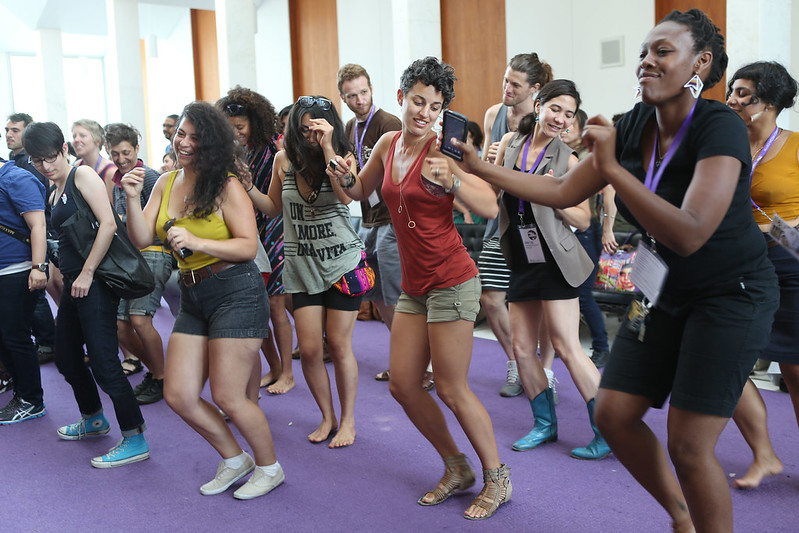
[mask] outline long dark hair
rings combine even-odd
[[[550,100],[560,96],[570,96],[575,99],[578,111],[581,104],[580,95],[573,81],[564,79],[558,79],[550,82],[541,89],[535,99],[542,106]],[[527,136],[533,132],[536,120],[536,115],[534,112],[525,116],[520,122],[518,129],[518,133],[523,136]]]
[[[324,119],[333,126],[332,145],[334,152],[342,157],[351,151],[344,133],[344,127],[335,107],[331,104],[326,110],[316,102],[309,107],[305,107],[299,103],[293,105],[286,121],[283,144],[283,148],[294,170],[304,177],[313,188],[319,187],[326,177],[325,169],[327,164],[321,146],[312,144],[303,136],[301,129],[303,116],[307,114],[313,119]],[[329,101],[326,97],[313,96],[314,99],[324,98]]]
[[[191,200],[193,208],[190,215],[195,218],[205,218],[216,210],[229,173],[235,174],[237,170],[235,154],[234,132],[226,117],[212,105],[206,102],[195,101],[185,107],[178,122],[178,127],[185,118],[194,126],[197,143],[194,153],[193,167],[198,176]]]

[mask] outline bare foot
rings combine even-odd
[[[356,434],[354,427],[342,426],[333,438],[328,447],[332,449],[349,446],[354,443]]]
[[[321,443],[329,439],[336,431],[337,427],[331,423],[325,420],[324,419],[319,426],[315,431],[308,435],[308,440],[311,442],[316,444]]]
[[[272,371],[263,376],[260,381],[260,388],[267,387],[277,382],[279,378],[279,374],[276,378]]]
[[[779,459],[774,455],[770,460],[755,460],[749,468],[745,476],[732,481],[734,487],[742,490],[751,489],[758,487],[762,480],[766,477],[778,474],[783,471],[783,465]]]
[[[283,394],[287,392],[295,387],[295,382],[293,376],[286,378],[282,377],[266,388],[267,392],[275,395],[279,394]]]

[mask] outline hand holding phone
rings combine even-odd
[[[461,114],[447,109],[444,112],[441,145],[440,152],[458,161],[463,161],[463,151],[450,144],[453,137],[465,143],[467,137],[467,131],[468,118]]]

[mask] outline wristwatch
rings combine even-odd
[[[38,270],[45,273],[48,272],[48,263],[44,262],[46,263],[35,263],[33,266]]]

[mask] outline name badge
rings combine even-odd
[[[529,264],[542,263],[546,262],[536,225],[521,225],[518,228],[525,251],[527,258]]]
[[[639,244],[635,258],[631,278],[634,284],[646,297],[652,306],[656,305],[668,274],[668,267],[661,257],[645,242],[642,240]]]
[[[774,214],[771,225],[769,229],[769,235],[796,257],[799,258],[799,231],[789,225],[778,215]]]
[[[374,207],[381,202],[380,198],[375,190],[369,195],[368,200],[370,207]]]

